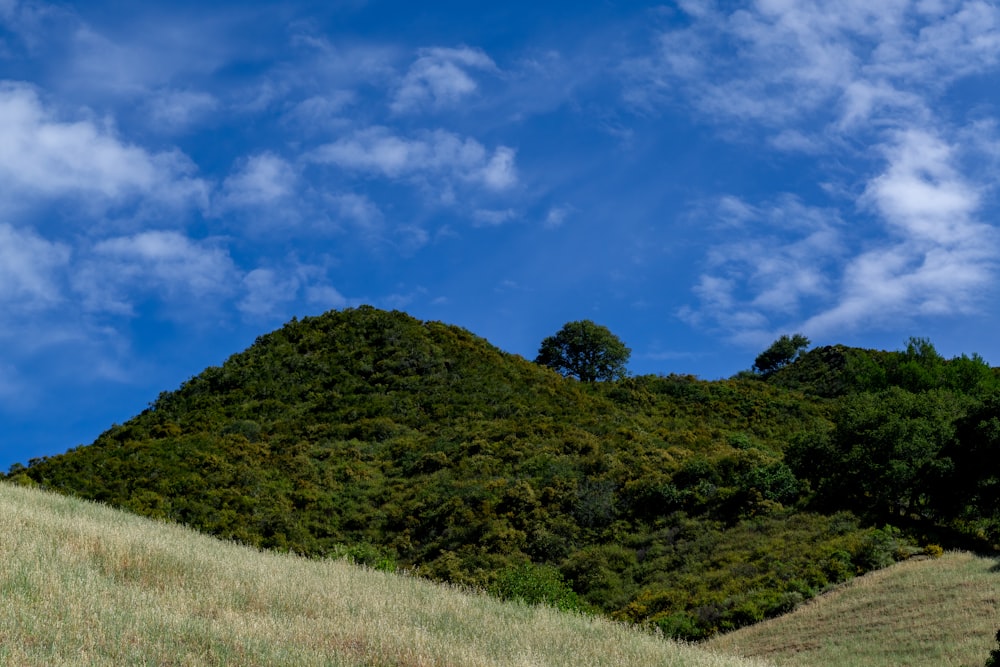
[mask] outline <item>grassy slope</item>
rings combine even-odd
[[[861,577],[810,602],[792,614],[723,635],[707,643],[717,650],[763,657],[779,665],[809,665],[865,667],[930,666],[981,666],[995,644],[993,637],[1000,624],[1000,579],[997,560],[960,552],[949,552],[941,559],[908,561]]]
[[[411,577],[385,574],[333,560],[320,561],[270,553],[216,540],[181,527],[157,522],[70,498],[0,483],[0,594],[4,602],[0,616],[0,664],[35,665],[398,665],[684,665],[710,667],[726,665],[764,666],[764,662],[727,657],[690,646],[669,642],[599,618],[562,614],[551,609],[506,603]]]

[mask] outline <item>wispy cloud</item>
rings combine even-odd
[[[995,67],[1000,51],[1000,8],[981,1],[932,3],[897,0],[875,3],[858,1],[827,3],[814,0],[790,0],[781,2],[761,1],[727,12],[714,3],[683,3],[691,21],[688,27],[666,29],[658,35],[656,54],[627,61],[624,68],[632,83],[626,86],[626,97],[635,103],[650,105],[672,97],[711,115],[779,127],[809,114],[854,121],[899,111],[921,113],[932,96],[941,94],[955,79]]]
[[[163,134],[174,134],[186,131],[209,118],[212,113],[219,111],[221,104],[217,97],[206,92],[191,90],[168,90],[154,92],[145,104],[148,115],[150,127]]]
[[[517,180],[514,149],[503,146],[496,147],[491,154],[483,145],[474,139],[443,130],[421,132],[413,138],[400,136],[388,128],[378,126],[362,130],[315,149],[308,158],[314,162],[333,165],[349,170],[371,173],[394,179],[416,176],[445,176],[451,180],[484,186],[493,190],[504,190],[514,185]]]
[[[71,256],[70,248],[62,243],[49,241],[28,230],[19,230],[7,224],[0,224],[0,301],[9,312],[25,309],[34,310],[52,307],[63,299],[63,275]]]
[[[991,287],[1000,258],[997,229],[976,219],[980,197],[978,189],[959,173],[954,165],[953,147],[938,138],[919,131],[897,132],[894,144],[886,148],[887,167],[884,172],[871,180],[862,199],[876,209],[889,228],[889,237],[878,246],[859,255],[845,267],[840,302],[833,308],[810,319],[805,326],[819,330],[834,330],[874,324],[884,324],[889,320],[924,315],[950,315],[969,312],[982,305],[982,298]]]
[[[381,232],[384,220],[384,215],[377,205],[366,196],[355,193],[348,193],[330,196],[329,200],[336,210],[340,219],[348,221],[355,229],[359,229],[366,238],[376,238]]]
[[[473,220],[476,225],[488,227],[493,226],[498,226],[517,218],[519,214],[514,210],[509,208],[507,209],[480,209],[473,212]]]
[[[219,204],[225,208],[268,207],[286,199],[294,193],[296,188],[297,176],[291,164],[273,153],[263,153],[242,159],[237,169],[224,180]]]
[[[75,275],[75,291],[79,293],[86,311],[133,316],[137,303],[152,297],[191,313],[208,308],[233,292],[240,274],[227,250],[209,241],[197,241],[174,231],[148,231],[132,235],[106,239],[95,244]]]
[[[706,119],[787,152],[808,155],[831,163],[848,158],[862,167],[850,175],[830,202],[843,222],[799,239],[784,237],[775,244],[764,234],[751,234],[738,246],[729,242],[711,249],[695,291],[701,305],[682,312],[691,322],[721,326],[738,339],[792,326],[825,333],[882,325],[905,316],[954,314],[971,310],[991,284],[1000,254],[993,227],[978,219],[984,180],[970,171],[964,157],[977,148],[968,142],[967,123],[982,123],[945,110],[949,86],[963,77],[996,71],[1000,57],[1000,8],[985,2],[850,2],[830,4],[809,0],[761,1],[727,12],[715,3],[683,3],[689,25],[660,32],[655,56],[628,61],[626,99],[647,110],[664,104],[689,105]],[[994,126],[977,140],[996,141]]]
[[[835,298],[837,287],[832,275],[842,266],[846,249],[842,222],[835,211],[807,206],[797,199],[787,196],[763,206],[755,206],[728,195],[720,199],[711,210],[699,214],[699,218],[719,220],[715,233],[726,236],[728,242],[712,247],[707,260],[707,271],[700,276],[694,290],[700,301],[699,308],[682,308],[681,317],[695,326],[717,329],[746,342],[756,344],[771,336],[770,323],[775,320],[783,323],[803,317],[807,309],[822,306]]]
[[[574,209],[568,205],[552,206],[546,214],[543,223],[544,227],[548,229],[555,229],[562,226],[566,221]]]
[[[126,30],[110,32],[78,18],[65,36],[68,57],[65,61],[66,75],[59,82],[63,88],[93,99],[100,97],[135,99],[161,91],[173,89],[178,81],[209,75],[244,50],[253,48],[241,35],[238,22],[226,19],[220,14],[198,20],[180,13],[156,11],[149,14],[136,14],[125,20]]]
[[[238,303],[239,310],[245,315],[257,318],[267,317],[284,308],[296,298],[299,288],[299,282],[295,276],[283,275],[271,269],[262,268],[252,270],[244,276],[242,281],[246,294]]]
[[[337,308],[345,306],[348,300],[327,280],[326,270],[318,266],[298,263],[293,261],[278,267],[263,267],[251,270],[242,279],[243,295],[237,303],[237,308],[245,318],[253,320],[287,318],[295,302],[304,297],[307,302],[323,309]]]
[[[454,106],[477,91],[478,86],[470,71],[495,72],[497,68],[494,62],[481,50],[463,47],[459,48],[426,48],[419,51],[417,60],[412,64],[395,93],[390,109],[398,113],[410,112]]]

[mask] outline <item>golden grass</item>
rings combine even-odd
[[[994,636],[1000,626],[1000,571],[997,560],[960,552],[947,552],[942,558],[908,561],[865,576],[816,599],[791,614],[715,638],[707,645],[717,650],[762,657],[778,665],[837,667],[841,665],[855,667],[983,666],[991,649],[996,647]]]
[[[766,665],[761,660],[734,658],[698,647],[670,642],[603,619],[560,613],[551,609],[508,603],[414,578],[367,570],[342,561],[317,561],[258,551],[206,537],[179,526],[157,523],[91,503],[0,483],[0,665],[217,665],[520,666],[562,665],[576,667],[651,665],[705,667]]]

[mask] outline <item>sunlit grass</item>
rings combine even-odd
[[[513,604],[410,577],[367,570],[342,561],[317,561],[258,551],[206,537],[179,526],[156,523],[98,505],[0,483],[0,665],[366,665],[379,666],[564,665],[574,667],[644,665],[715,667],[766,663],[710,653],[702,648],[675,643],[598,618],[560,613],[552,609]]]
[[[908,561],[865,576],[812,601],[792,614],[713,639],[708,645],[719,650],[761,656],[778,665],[875,667],[964,666],[981,667],[995,644],[994,636],[1000,626],[1000,573],[997,560],[960,552],[949,552],[939,559]]]

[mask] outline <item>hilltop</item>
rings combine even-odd
[[[769,376],[706,382],[690,376],[641,376],[613,382],[581,383],[503,351],[458,327],[364,307],[291,322],[169,392],[127,423],[113,426],[90,445],[10,470],[10,480],[105,502],[146,516],[174,521],[247,545],[311,556],[344,555],[385,570],[404,568],[431,578],[651,625],[674,637],[701,638],[784,613],[831,586],[920,551],[930,538],[990,536],[993,524],[978,508],[994,492],[989,480],[976,479],[959,506],[945,508],[936,490],[974,469],[980,452],[942,449],[947,432],[975,431],[993,411],[994,372],[976,359],[940,360],[929,345],[894,354],[821,347]],[[859,410],[878,422],[884,405],[907,413],[907,423],[929,441],[911,475],[887,485],[879,470],[896,475],[898,458],[880,459],[852,493],[856,461],[850,427]],[[937,464],[943,451],[958,463],[950,473]],[[923,414],[937,416],[929,432]],[[935,483],[921,496],[913,487]]]

